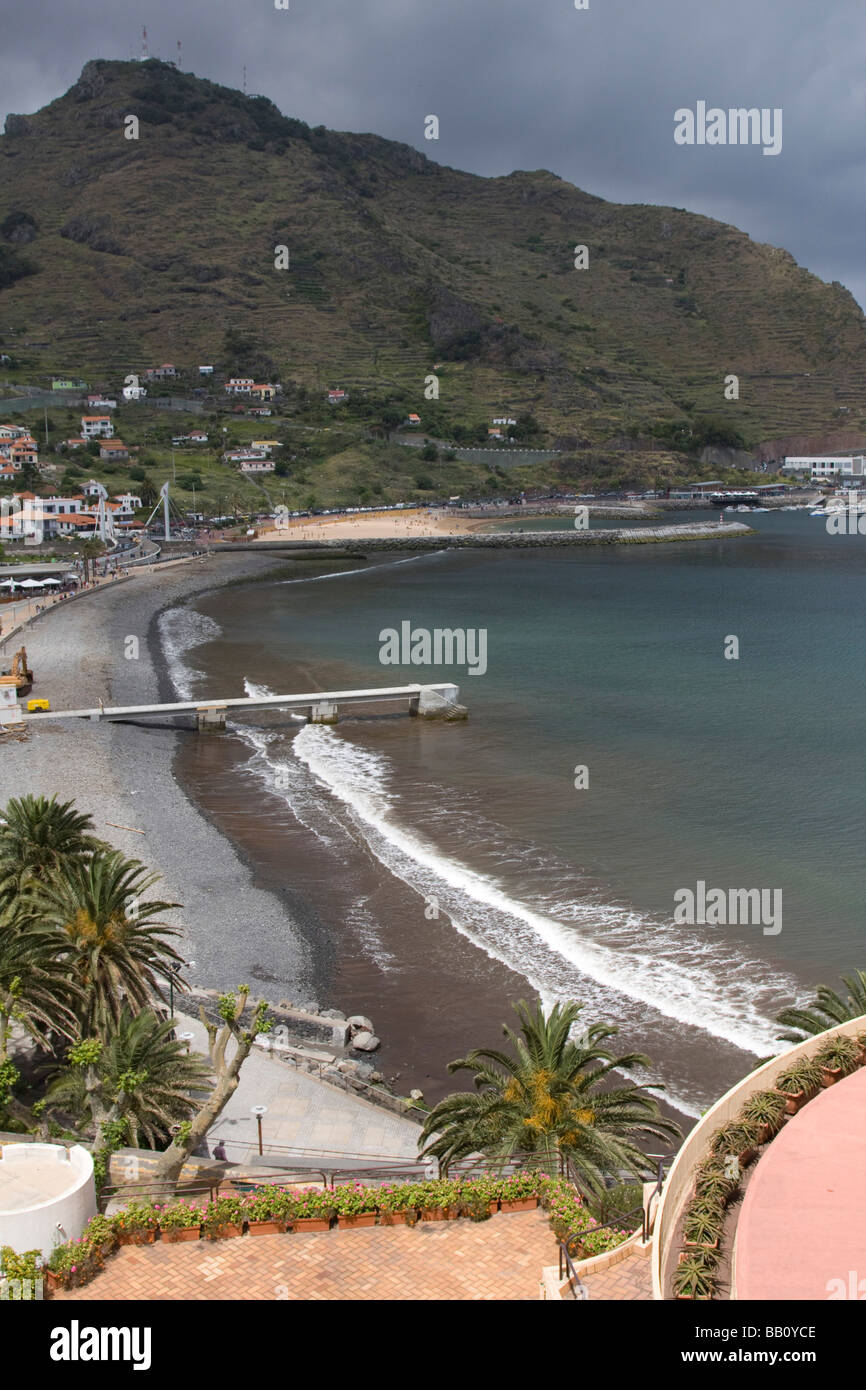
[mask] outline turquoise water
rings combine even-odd
[[[338,688],[454,679],[471,714],[467,724],[438,727],[403,719],[261,733],[241,777],[273,787],[275,769],[284,769],[279,797],[310,836],[330,838],[341,868],[319,891],[342,923],[364,898],[364,922],[337,934],[345,980],[377,955],[384,1014],[391,996],[412,997],[420,1050],[427,1032],[446,1059],[480,1040],[469,1028],[507,1015],[503,1000],[521,992],[584,998],[588,1012],[620,1023],[625,1046],[645,1048],[677,1103],[693,1113],[775,1047],[774,1011],[815,984],[865,962],[860,859],[866,758],[858,718],[866,665],[858,615],[866,598],[866,537],[828,536],[821,520],[793,511],[743,516],[759,533],[746,539],[589,551],[455,552],[384,564],[332,579],[247,586],[199,603],[221,631],[189,658],[214,690],[226,661],[248,681],[274,689]],[[379,632],[408,620],[416,628],[484,628],[487,633],[487,672],[380,665]],[[777,935],[756,925],[676,925],[674,894],[699,882],[725,890],[757,888],[782,892],[782,922]],[[459,997],[459,1016],[444,1030],[441,1012]],[[588,788],[575,789],[575,767],[588,768]],[[739,642],[739,659],[725,659],[731,636]]]

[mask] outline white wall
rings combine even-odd
[[[40,1249],[46,1260],[57,1245],[80,1235],[88,1221],[96,1212],[95,1187],[91,1154],[80,1145],[69,1147],[61,1145],[22,1143],[4,1143],[0,1157],[0,1245],[9,1245],[19,1254],[31,1249]],[[26,1179],[31,1168],[38,1187],[37,1162],[40,1166],[49,1163],[61,1164],[68,1171],[69,1185],[58,1195],[49,1196],[47,1200],[11,1210],[3,1208],[3,1176],[14,1171]]]

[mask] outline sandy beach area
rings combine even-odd
[[[362,513],[357,515],[342,515],[288,519],[286,525],[259,532],[258,540],[267,541],[289,538],[293,540],[346,540],[461,535],[476,533],[485,530],[495,518],[483,520],[460,517],[424,508],[409,510]]]
[[[71,798],[94,818],[96,834],[164,876],[152,893],[183,906],[165,919],[184,930],[178,949],[196,965],[187,972],[193,985],[228,989],[249,978],[251,960],[262,977],[275,979],[267,995],[304,1001],[318,998],[315,953],[279,898],[254,886],[250,872],[226,839],[191,805],[171,772],[177,739],[199,737],[170,727],[77,721],[66,724],[46,722],[23,737],[3,736],[0,740],[0,802],[28,793]],[[198,558],[164,568],[146,569],[73,602],[56,606],[22,634],[35,676],[32,695],[48,698],[53,709],[150,702],[173,698],[155,639],[156,614],[167,605],[244,577],[254,578],[275,569],[273,558],[246,554]],[[138,659],[127,659],[130,637],[138,638]],[[227,694],[235,694],[238,678],[227,674]]]

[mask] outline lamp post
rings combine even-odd
[[[178,1040],[185,1044],[187,1054],[189,1054],[191,1044],[194,1039],[194,1034],[189,1031],[185,1031],[178,1034]]]
[[[180,984],[180,971],[183,965],[190,969],[195,968],[196,963],[193,959],[189,961],[182,962],[168,966],[170,995],[170,1018],[174,1018],[174,986],[176,979]]]
[[[267,1112],[268,1107],[261,1105],[253,1106],[251,1112],[256,1119],[258,1131],[258,1152],[260,1156],[263,1154],[262,1126],[262,1118]]]

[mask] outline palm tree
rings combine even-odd
[[[57,1106],[77,1116],[87,1115],[88,1125],[94,1138],[112,1121],[125,1121],[127,1142],[136,1147],[158,1148],[170,1141],[172,1125],[191,1119],[201,1107],[195,1093],[207,1093],[213,1073],[203,1057],[188,1054],[173,1034],[173,1021],[159,1018],[150,1008],[134,1014],[125,1005],[112,1032],[101,1046],[90,1051],[87,1061],[73,1063],[51,1086],[46,1096],[48,1106]]]
[[[78,992],[58,951],[58,938],[53,933],[41,931],[27,916],[23,905],[7,905],[0,909],[0,1061],[7,1060],[12,1024],[17,1022],[41,1047],[50,1048],[49,1033],[59,1033],[68,1038],[75,1037],[76,1023],[73,1008]]]
[[[73,801],[59,803],[56,797],[26,795],[9,801],[2,813],[3,823],[0,827],[0,892],[7,896],[21,892],[28,880],[44,880],[71,858],[83,858],[102,844],[89,833],[94,826],[91,815],[75,811]]]
[[[153,998],[164,999],[156,979],[168,980],[173,968],[184,962],[166,938],[181,934],[158,920],[159,915],[180,905],[160,900],[141,901],[159,878],[138,861],[126,859],[121,853],[104,848],[96,851],[88,860],[69,860],[55,876],[35,886],[30,901],[43,926],[57,930],[63,941],[62,952],[71,975],[84,993],[78,1012],[82,1036],[93,1035],[105,1037],[118,1022],[124,1001],[135,1014],[149,1005]]]
[[[814,999],[805,1007],[790,1006],[776,1014],[776,1022],[791,1030],[776,1036],[781,1040],[797,1044],[836,1025],[866,1015],[866,971],[858,970],[854,974],[841,977],[849,992],[847,1000],[827,985],[818,985]]]
[[[570,1035],[582,1008],[577,1002],[556,1004],[547,1017],[539,1001],[533,1009],[523,1001],[514,1006],[521,1025],[521,1036],[503,1026],[514,1054],[481,1048],[450,1064],[448,1071],[473,1070],[476,1093],[457,1093],[445,1098],[430,1112],[421,1134],[422,1155],[436,1155],[445,1169],[453,1161],[479,1153],[498,1161],[534,1155],[551,1168],[567,1166],[578,1185],[591,1194],[603,1191],[606,1176],[622,1173],[643,1175],[649,1164],[631,1137],[640,1133],[669,1140],[679,1137],[678,1126],[661,1118],[656,1100],[647,1093],[656,1087],[636,1085],[604,1086],[613,1071],[648,1065],[648,1058],[636,1053],[615,1056],[602,1045],[619,1030],[601,1023],[592,1024],[583,1036],[573,1040]]]

